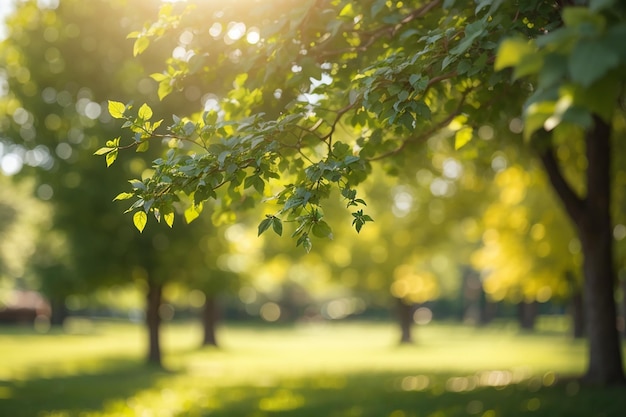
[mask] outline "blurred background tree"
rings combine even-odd
[[[195,269],[196,264],[203,265],[202,259],[191,255],[198,252],[197,243],[189,237],[213,232],[177,224],[174,233],[165,235],[158,227],[142,235],[128,229],[128,220],[117,215],[120,205],[112,202],[120,181],[130,176],[146,175],[150,168],[142,158],[123,158],[119,175],[107,175],[105,167],[93,154],[102,139],[120,134],[119,128],[105,111],[108,96],[156,98],[156,85],[144,73],[167,56],[157,52],[137,60],[131,60],[132,42],[126,40],[127,33],[150,16],[157,17],[158,1],[100,1],[86,2],[65,0],[49,8],[34,1],[19,2],[8,21],[8,36],[0,45],[0,54],[7,91],[1,99],[0,122],[5,153],[15,160],[15,178],[33,178],[36,198],[47,203],[52,216],[50,229],[38,252],[29,260],[37,270],[40,281],[38,286],[53,306],[53,323],[61,323],[67,314],[67,296],[88,294],[100,288],[136,281],[146,293],[146,317],[149,333],[148,361],[160,364],[159,329],[163,287],[167,282],[181,280],[182,270]],[[159,110],[171,113],[175,109],[182,111],[200,97],[165,101]],[[182,261],[166,255],[174,247],[178,254],[188,254]]]

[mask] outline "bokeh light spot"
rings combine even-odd
[[[269,322],[275,322],[280,318],[281,314],[281,310],[279,305],[273,302],[267,302],[261,306],[260,313],[261,318]]]

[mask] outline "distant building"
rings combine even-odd
[[[41,294],[35,291],[12,290],[7,296],[0,300],[0,323],[5,324],[30,324],[34,323],[37,317],[44,317],[49,320],[51,313],[51,309],[49,304]]]

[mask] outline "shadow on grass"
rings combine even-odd
[[[0,416],[23,417],[39,416],[44,412],[48,415],[73,416],[89,411],[102,410],[108,401],[132,397],[139,391],[153,387],[160,379],[169,377],[173,374],[158,367],[147,365],[134,360],[107,360],[105,368],[93,373],[80,373],[64,376],[27,378],[23,380],[17,379],[6,381],[0,380]]]
[[[434,375],[413,375],[386,373],[370,373],[345,376],[320,376],[312,378],[283,380],[261,385],[249,385],[215,389],[210,395],[204,397],[204,404],[197,403],[179,415],[196,415],[216,417],[390,417],[454,417],[459,416],[504,417],[526,416],[541,417],[623,417],[626,409],[626,392],[623,388],[603,389],[582,387],[574,380],[558,382],[549,374],[542,378],[537,377],[514,383],[507,382],[505,373],[495,373],[465,377],[438,374]],[[482,383],[503,384],[498,386],[483,386]]]
[[[503,371],[486,372],[465,376],[447,374],[363,373],[344,375],[328,374],[297,378],[277,378],[261,375],[253,383],[228,383],[226,387],[221,380],[202,376],[168,372],[128,361],[119,361],[97,374],[84,374],[46,379],[40,378],[24,381],[0,382],[0,394],[9,394],[0,399],[0,416],[125,416],[148,415],[232,417],[453,417],[460,416],[497,417],[531,416],[536,417],[622,417],[626,408],[626,392],[623,388],[605,389],[581,387],[575,380],[556,380],[553,373],[516,381],[519,376]]]

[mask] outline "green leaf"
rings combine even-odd
[[[136,228],[142,233],[147,223],[147,214],[143,211],[137,211],[133,216],[133,222]]]
[[[273,230],[277,235],[282,236],[283,230],[283,226],[282,222],[280,218],[274,216],[272,219],[272,226]]]
[[[169,212],[164,214],[163,217],[165,221],[165,222],[171,229],[173,226],[175,216],[173,211],[171,211]]]
[[[255,175],[250,177],[246,177],[245,181],[244,182],[244,188],[247,188],[251,186],[259,193],[262,194],[264,190],[265,186],[265,183],[261,177],[257,175]]]
[[[125,200],[134,197],[134,195],[133,193],[123,192],[119,194],[113,199],[113,201],[120,200]]]
[[[106,145],[107,147],[111,147],[115,148],[119,147],[120,137],[118,137],[112,140],[107,140]]]
[[[118,154],[118,150],[116,149],[106,154],[106,163],[107,167],[111,166],[115,161],[117,158]]]
[[[140,142],[136,149],[136,152],[144,152],[148,150],[149,148],[149,143],[146,139],[145,141]]]
[[[151,131],[153,132],[162,124],[163,120],[164,119],[157,120],[159,121],[154,122],[150,128]]]
[[[543,70],[544,64],[544,60],[542,56],[538,54],[534,53],[525,56],[515,67],[513,77],[516,80],[521,78],[525,76],[536,74]]]
[[[305,233],[297,239],[296,247],[302,245],[306,252],[309,253],[312,247],[312,243],[307,233]]]
[[[94,155],[103,155],[117,148],[105,147],[101,147],[103,148],[99,148],[95,153],[94,151]]]
[[[164,80],[168,79],[168,75],[163,73],[154,73],[150,75],[150,79],[151,78],[157,82],[161,82]]]
[[[128,181],[132,186],[135,189],[139,189],[145,191],[146,191],[146,186],[142,181],[137,179],[133,179]]]
[[[494,65],[494,70],[499,71],[508,67],[516,66],[527,56],[535,53],[535,49],[532,44],[526,40],[518,38],[510,38],[504,40],[499,47]]]
[[[352,3],[350,2],[348,2],[339,13],[339,17],[348,16],[354,16],[354,12]]]
[[[152,108],[151,110],[150,106],[145,103],[139,108],[138,115],[138,117],[144,121],[148,120],[152,117],[153,113]]]
[[[610,123],[614,113],[615,108],[618,103],[618,98],[622,90],[620,86],[621,82],[618,75],[604,77],[588,88],[576,87],[574,93],[574,102],[577,107],[584,107],[590,113],[596,114],[608,123]]]
[[[455,142],[454,147],[456,151],[465,145],[472,139],[473,135],[473,128],[466,126],[457,131],[455,134]]]
[[[125,104],[120,102],[109,100],[108,103],[108,110],[110,115],[114,118],[119,119],[124,117],[124,113],[126,108]]]
[[[158,88],[158,96],[160,100],[162,100],[173,91],[173,87],[169,80],[165,80],[161,82],[160,81]]]
[[[609,48],[602,42],[582,40],[574,48],[569,58],[568,69],[572,80],[579,83],[584,87],[588,87],[595,82],[607,74],[607,72],[619,65],[619,55],[613,50]]]
[[[378,0],[374,2],[374,3],[371,7],[371,17],[374,18],[386,5],[386,0]]]
[[[190,223],[197,218],[198,218],[202,210],[202,206],[201,204],[199,205],[193,205],[187,208],[184,212],[184,216],[186,223]]]
[[[261,222],[258,227],[258,236],[259,236],[269,229],[273,222],[273,217],[271,216],[269,217],[268,217],[262,221]]]
[[[553,115],[555,108],[556,102],[552,101],[544,101],[531,104],[527,109],[524,119],[524,138],[526,141],[530,140],[532,134],[538,130],[543,128],[545,121]]]
[[[135,40],[133,48],[133,56],[136,56],[140,54],[144,51],[146,50],[150,43],[150,39],[144,36],[140,36]]]
[[[363,214],[363,210],[358,210],[358,211],[351,214],[354,218],[352,224],[355,228],[357,232],[358,234],[366,222],[371,222],[374,220],[368,215]]]
[[[482,20],[478,20],[466,26],[464,31],[465,35],[463,39],[459,43],[456,47],[453,48],[448,52],[452,55],[460,55],[466,52],[466,50],[470,48],[475,39],[479,37],[484,32],[486,24]]]
[[[315,223],[314,224],[312,228],[312,232],[314,236],[321,238],[328,238],[332,239],[333,233],[332,235],[332,231],[331,227],[324,221],[322,220]]]
[[[608,8],[614,5],[615,4],[615,0],[590,0],[589,3],[589,9],[594,12],[600,11],[604,9]]]
[[[603,16],[586,7],[567,7],[563,9],[562,18],[566,27],[577,27],[579,28],[585,24],[594,28],[599,31],[603,30],[606,25],[606,21]]]

